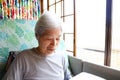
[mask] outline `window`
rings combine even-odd
[[[105,44],[105,19],[106,13],[105,15],[106,7],[106,1],[104,0],[76,0],[76,10],[77,16],[76,14],[77,21],[76,19],[77,27],[77,57],[81,58],[83,60],[89,61],[94,63],[101,64],[103,65],[104,63],[104,56],[105,52],[104,54]],[[98,59],[100,60],[95,60]]]
[[[111,58],[111,65],[112,67],[120,69],[120,35],[119,37],[120,31],[120,7],[119,3],[120,5],[120,0],[113,0],[113,13],[112,17],[113,15],[112,20],[112,45]]]
[[[43,11],[47,11],[47,0],[42,0],[44,1],[43,4]]]
[[[74,49],[74,0],[64,0],[63,5],[64,3],[63,8],[64,6],[64,12],[62,13],[64,13],[63,17],[65,25],[64,28],[65,31],[64,32],[65,38],[66,48],[69,54],[71,55],[73,55]],[[71,53],[72,53],[73,54],[71,54]]]
[[[120,27],[119,29],[120,23],[119,25],[120,17],[120,10],[119,12],[120,5],[119,7],[120,1],[118,0],[113,0],[113,3],[112,0],[46,0],[47,5],[47,10],[53,11],[54,12],[59,16],[60,16],[65,23],[63,38],[65,41],[67,48],[68,54],[72,55],[75,54],[76,56],[77,57],[83,60],[98,64],[105,65],[107,65],[115,68],[120,69],[120,59],[119,61],[120,53],[120,36],[119,38],[120,31]],[[111,15],[112,13],[112,17],[111,19]],[[111,27],[111,23],[113,23],[112,25]],[[113,5],[113,7],[112,7],[111,6]],[[113,12],[112,9],[112,8],[113,8]],[[112,2],[112,5],[111,4]]]
[[[74,24],[74,20],[73,5],[73,0],[45,0],[47,1],[43,2],[44,6],[43,4],[44,8],[43,10],[45,11],[48,10],[55,13],[59,16],[61,17],[65,24],[64,29],[63,28],[64,31],[64,35],[63,33],[64,37],[63,40],[64,38],[66,43],[67,49],[68,52],[72,52],[73,54],[73,36],[74,30],[73,32]],[[69,1],[69,4],[70,2],[69,6],[67,5]],[[48,6],[47,10],[46,7],[46,6]],[[71,46],[69,46],[70,43]],[[69,30],[68,28],[69,26]]]

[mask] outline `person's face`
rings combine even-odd
[[[53,29],[48,29],[45,31],[44,31],[42,35],[38,37],[39,49],[40,53],[44,54],[45,55],[52,54],[50,53],[54,52],[58,45],[60,40],[61,34],[61,30],[56,28],[51,28]]]

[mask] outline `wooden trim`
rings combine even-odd
[[[49,12],[49,0],[47,0],[47,9]]]
[[[105,42],[105,52],[104,65],[109,66],[110,66],[110,62],[112,61],[110,61],[111,57],[111,34],[112,30],[111,32],[112,28],[112,25],[111,27],[112,23],[111,20],[112,22],[112,0],[107,0],[106,9],[106,34],[105,39],[106,37]]]
[[[73,52],[74,50],[73,56],[76,56],[76,37],[77,39],[76,34],[76,5],[75,7],[76,3],[76,0],[73,0],[74,13],[74,47],[72,48],[74,48]]]
[[[44,10],[43,3],[45,1],[41,0],[40,0],[41,12],[42,14]]]
[[[55,3],[49,5],[49,7],[57,4],[61,2],[61,1],[56,2],[56,0],[55,1]]]
[[[66,51],[71,52],[73,53],[74,52],[70,50],[66,50]]]
[[[63,15],[62,14],[63,9],[62,0],[61,1],[61,19]]]
[[[55,14],[56,12],[56,0],[55,1]]]
[[[65,35],[70,34],[71,35],[72,34],[73,36],[73,33],[63,33],[63,40],[65,40]]]
[[[67,14],[69,15],[64,15],[60,17],[65,17],[75,15],[73,14]]]
[[[65,15],[65,5],[64,0],[63,1],[63,16]],[[65,23],[65,18],[63,17],[63,23],[64,21]]]

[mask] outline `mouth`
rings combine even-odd
[[[55,49],[53,48],[48,48],[49,51],[55,51]]]

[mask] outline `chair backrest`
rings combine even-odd
[[[5,69],[5,71],[7,71],[11,64],[14,59],[19,52],[20,51],[10,51],[8,57]]]

